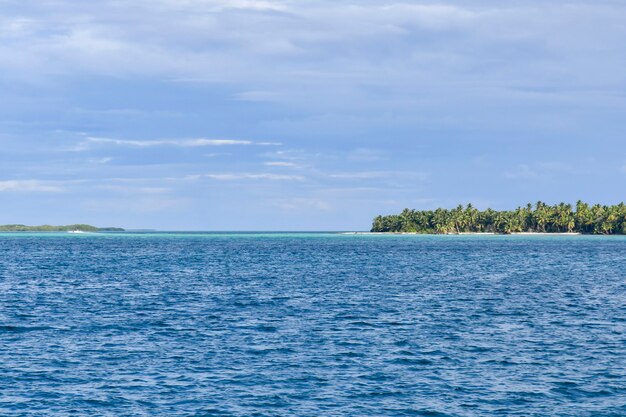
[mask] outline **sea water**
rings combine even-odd
[[[626,416],[626,238],[583,236],[383,236],[327,234],[32,234],[0,234],[0,415],[33,416]]]

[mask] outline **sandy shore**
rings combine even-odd
[[[535,232],[515,232],[514,235],[557,235],[572,236],[581,235],[581,233],[575,232],[567,232],[555,233]]]

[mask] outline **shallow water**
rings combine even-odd
[[[331,234],[0,234],[0,415],[64,416],[69,415],[120,416],[626,416],[626,238],[575,236],[350,236]]]

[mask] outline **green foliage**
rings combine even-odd
[[[378,216],[373,221],[372,232],[411,232],[429,234],[464,233],[496,233],[507,234],[519,232],[533,232],[556,233],[576,232],[586,234],[626,234],[626,205],[622,203],[612,206],[590,205],[581,201],[577,202],[575,209],[570,204],[562,203],[552,206],[539,201],[535,205],[529,204],[511,211],[495,211],[489,208],[481,212],[469,204],[465,207],[460,205],[451,210],[442,208],[424,211],[406,209],[398,215]]]
[[[0,232],[56,232],[73,231],[94,232],[117,231],[124,231],[124,229],[118,228],[99,228],[89,225],[83,224],[79,224],[60,226],[43,225],[41,226],[29,226],[18,224],[14,224],[12,225],[0,225]]]

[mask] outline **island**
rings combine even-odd
[[[475,208],[472,204],[460,205],[453,209],[417,210],[406,209],[397,215],[377,216],[373,221],[371,232],[388,233],[451,234],[490,233],[501,234],[524,233],[541,233],[596,234],[608,235],[615,234],[626,234],[626,205],[622,203],[610,206],[597,204],[592,206],[579,200],[573,208],[571,204],[561,203],[552,206],[540,201],[534,205],[530,204],[510,211],[497,211],[489,208],[482,211]]]
[[[101,228],[85,224],[76,224],[60,226],[43,225],[39,226],[28,226],[20,224],[12,224],[8,225],[0,225],[0,232],[69,232],[73,231],[86,232],[122,232],[126,229],[114,227],[107,227]]]

